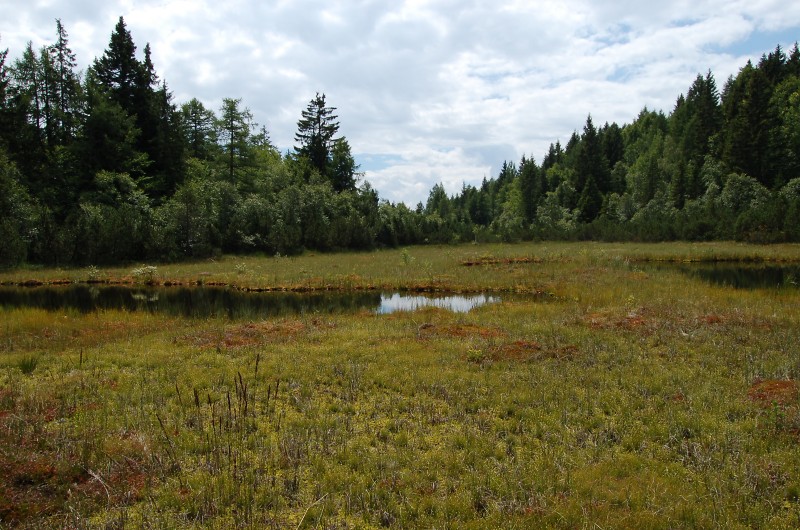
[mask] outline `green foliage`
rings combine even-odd
[[[538,237],[549,239],[569,239],[577,224],[576,215],[567,208],[561,205],[562,203],[557,192],[548,192],[542,205],[537,208],[536,220],[534,224]],[[567,182],[562,184],[568,186]]]
[[[711,71],[697,77],[669,114],[644,108],[630,124],[595,126],[589,114],[581,132],[576,129],[563,149],[559,141],[549,146],[540,166],[526,154],[517,162],[504,159],[496,176],[484,178],[479,187],[465,182],[459,192],[449,196],[441,183],[432,187],[426,202],[415,209],[383,201],[367,183],[359,186],[359,167],[346,138],[339,136],[337,109],[327,104],[325,93],[317,93],[300,115],[294,151],[283,155],[272,145],[267,128],[257,126],[241,99],[225,98],[217,114],[195,98],[177,107],[165,81],[158,78],[149,44],[140,51],[121,16],[102,55],[93,61],[81,84],[65,27],[57,20],[55,42],[36,51],[31,44],[8,66],[6,52],[0,53],[0,162],[0,239],[0,266],[15,266],[24,262],[79,265],[210,257],[223,253],[297,254],[308,248],[325,251],[427,243],[589,238],[652,240],[731,238],[758,242],[800,241],[799,206],[791,183],[800,175],[800,52],[796,47],[787,55],[779,48],[742,68],[719,93]]]
[[[21,176],[15,165],[6,157],[4,152],[0,148],[0,242],[0,267],[9,267],[18,265],[26,259],[28,242],[33,225],[33,214],[32,202],[26,190],[20,183]]]
[[[237,173],[245,166],[251,165],[252,153],[250,140],[253,126],[252,121],[252,115],[248,108],[240,109],[241,99],[224,98],[220,113],[220,117],[217,123],[218,135],[223,154],[224,164],[229,182],[233,183],[237,181]]]
[[[17,365],[19,369],[23,375],[30,375],[34,372],[38,365],[39,361],[39,356],[34,354],[26,356],[19,360]]]

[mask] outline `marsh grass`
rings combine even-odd
[[[581,268],[585,272],[600,268],[637,270],[645,262],[800,262],[800,247],[796,245],[751,245],[736,243],[663,243],[657,244],[579,243],[542,243],[430,246],[343,253],[306,253],[301,255],[266,258],[251,256],[226,256],[193,262],[103,269],[100,281],[112,283],[132,283],[144,281],[165,284],[225,284],[242,288],[297,289],[394,289],[513,290],[528,291],[553,287],[548,280],[560,279],[564,265]],[[37,266],[0,272],[0,283],[23,284],[30,281],[52,283],[88,281],[86,269],[46,269]],[[466,266],[478,262],[481,266]]]
[[[18,366],[22,374],[27,375],[31,375],[38,365],[39,356],[34,354],[32,355],[27,355],[21,358],[18,362]]]
[[[434,308],[388,315],[367,313],[301,316],[260,321],[188,320],[144,313],[57,314],[31,309],[4,310],[0,355],[0,520],[4,526],[50,527],[307,528],[753,527],[796,528],[800,522],[800,406],[798,399],[800,324],[797,290],[729,290],[670,270],[652,271],[639,266],[641,257],[685,259],[727,256],[796,259],[796,247],[564,245],[408,248],[409,261],[401,251],[288,258],[239,258],[204,264],[158,266],[158,276],[175,281],[208,272],[209,281],[245,281],[261,287],[332,285],[425,286],[554,292],[554,298],[514,298],[461,315]],[[36,368],[24,376],[19,363],[36,357]],[[64,276],[57,272],[36,271],[39,278]]]

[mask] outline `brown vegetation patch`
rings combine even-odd
[[[459,338],[478,337],[486,339],[493,338],[497,338],[505,336],[505,331],[495,328],[489,328],[471,324],[436,325],[429,323],[418,326],[418,337],[436,336],[455,337]]]
[[[535,341],[520,340],[493,347],[484,352],[476,351],[470,351],[465,358],[471,363],[482,364],[488,361],[493,362],[531,362],[544,359],[569,359],[574,358],[578,351],[578,347],[571,345],[548,348]]]
[[[271,342],[277,342],[295,337],[306,330],[306,325],[300,321],[292,320],[287,321],[250,323],[228,326],[221,330],[210,330],[197,335],[193,335],[188,341],[202,348],[221,348],[236,349]]]
[[[715,314],[707,314],[709,315],[704,315],[698,318],[698,320],[701,324],[712,325],[720,324],[725,322],[725,318],[719,315]]]
[[[751,400],[765,406],[769,406],[776,404],[784,406],[796,402],[798,397],[798,386],[795,380],[764,380],[762,381],[757,381],[748,389],[748,395]]]
[[[682,403],[686,401],[686,397],[684,393],[680,391],[678,391],[669,397],[669,400],[676,403]]]
[[[473,266],[498,265],[519,264],[542,263],[542,258],[524,257],[508,257],[504,258],[486,257],[481,257],[474,259],[466,260],[461,262],[461,265],[470,267]]]
[[[104,451],[100,451],[80,433],[53,437],[46,424],[58,419],[68,419],[75,411],[75,406],[69,406],[56,396],[45,393],[29,399],[21,396],[12,396],[5,388],[0,393],[4,397],[1,402],[5,413],[0,416],[0,525],[37,527],[36,522],[53,515],[67,512],[69,506],[79,505],[90,511],[107,503],[121,503],[139,499],[146,474],[152,471],[144,468],[149,464],[145,444],[137,438],[130,441],[121,441],[115,446],[106,444]],[[102,468],[105,478],[98,475]]]
[[[134,322],[125,322],[120,321],[116,322],[105,322],[99,327],[86,326],[74,331],[72,334],[78,344],[84,346],[89,346],[103,343],[130,335],[141,330],[142,326],[138,325]]]
[[[657,324],[654,318],[647,316],[648,310],[641,308],[633,311],[622,317],[619,317],[601,313],[592,313],[584,317],[584,322],[591,327],[595,329],[619,329],[633,331],[637,331],[652,332]]]

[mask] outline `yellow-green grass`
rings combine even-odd
[[[595,267],[617,267],[649,261],[677,261],[800,262],[800,245],[781,245],[765,246],[734,243],[663,243],[659,244],[581,243],[549,243],[540,243],[477,245],[427,246],[348,253],[305,253],[299,256],[283,257],[226,256],[176,264],[133,264],[123,267],[90,267],[60,269],[29,267],[0,272],[0,284],[79,282],[88,281],[142,283],[223,284],[243,288],[270,289],[428,289],[451,290],[514,290],[526,292],[556,286],[559,280],[572,281],[562,273],[575,269],[584,270]]]
[[[311,315],[260,321],[199,320],[111,311],[85,315],[28,309],[5,310],[0,331],[0,521],[7,526],[49,527],[270,528],[476,528],[599,527],[603,528],[750,527],[793,528],[800,526],[800,418],[797,381],[800,374],[800,290],[737,290],[711,285],[676,271],[640,267],[639,259],[797,259],[798,247],[742,247],[738,245],[530,245],[465,246],[281,258],[225,258],[216,262],[157,266],[162,279],[189,281],[194,276],[261,287],[316,286],[323,276],[331,283],[401,287],[426,283],[458,289],[543,290],[557,294],[552,298],[513,298],[460,315],[433,308],[411,313]],[[11,272],[3,277],[77,278],[86,271],[38,271]],[[102,271],[119,279],[131,269]]]

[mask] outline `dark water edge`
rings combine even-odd
[[[660,264],[655,267],[659,269],[671,269],[676,270],[691,277],[700,279],[710,284],[729,287],[737,289],[795,289],[800,287],[800,265],[770,264],[759,264],[731,262],[721,262],[717,263],[696,263]]]
[[[37,308],[49,311],[75,311],[85,314],[105,310],[142,311],[194,318],[223,317],[233,319],[248,319],[309,314],[355,313],[362,311],[385,314],[401,311],[413,311],[426,307],[436,307],[456,312],[466,312],[481,305],[499,302],[499,296],[483,294],[459,295],[432,295],[368,292],[327,292],[303,293],[281,292],[246,292],[224,287],[140,287],[73,284],[66,286],[14,287],[0,287],[0,308]]]

